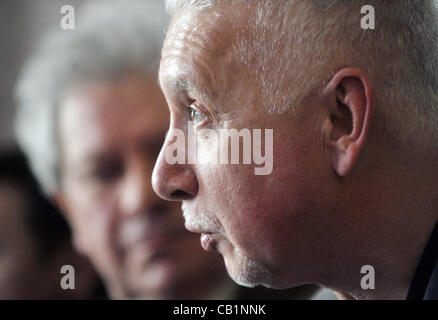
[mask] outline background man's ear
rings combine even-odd
[[[324,123],[324,141],[329,150],[331,157],[332,165],[336,173],[340,176],[345,176],[351,172],[363,147],[366,140],[370,125],[371,115],[373,107],[373,93],[371,85],[365,73],[358,69],[352,68],[347,68],[340,71],[334,76],[324,90],[324,98],[328,108],[327,116]]]

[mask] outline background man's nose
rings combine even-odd
[[[168,164],[164,155],[164,146],[157,160],[152,176],[152,186],[156,193],[163,199],[171,201],[179,201],[191,199],[197,195],[198,189],[198,182],[195,173],[190,165],[186,164]]]
[[[150,178],[151,176],[152,167],[150,166],[147,168],[137,168],[136,170],[132,170],[125,178],[120,191],[120,211],[126,215],[134,215],[148,213],[158,212],[162,211],[163,202],[155,193],[152,187]]]

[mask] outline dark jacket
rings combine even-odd
[[[407,300],[438,300],[438,222],[434,228],[417,267],[408,292]]]

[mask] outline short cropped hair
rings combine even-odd
[[[358,1],[344,0],[249,0],[164,0],[171,15],[186,10],[202,11],[215,10],[221,3],[225,7],[242,6],[254,11],[250,28],[245,27],[245,37],[236,34],[233,46],[236,56],[243,62],[253,63],[250,69],[257,73],[267,110],[281,113],[295,110],[304,95],[326,84],[341,68],[356,67],[367,73],[375,90],[376,105],[374,116],[379,128],[378,132],[384,134],[388,142],[395,150],[426,154],[438,146],[438,18],[437,0],[393,0],[389,1],[375,0]],[[369,4],[375,8],[375,30],[365,30],[361,28],[361,7]],[[252,34],[247,34],[252,28]]]

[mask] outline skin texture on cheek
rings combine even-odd
[[[221,183],[230,187],[224,193],[229,196],[223,202],[219,194],[215,202],[224,204],[223,212],[232,211],[227,228],[235,243],[254,260],[264,263],[276,277],[273,281],[272,286],[286,286],[289,281],[292,285],[305,284],[306,279],[310,279],[315,266],[310,267],[306,261],[311,261],[318,256],[322,259],[321,253],[327,245],[319,241],[324,232],[330,233],[330,228],[337,223],[337,217],[323,209],[324,205],[331,203],[329,187],[323,178],[333,174],[329,162],[324,161],[323,149],[317,147],[318,135],[317,126],[309,124],[318,121],[311,117],[298,119],[293,116],[270,116],[266,115],[263,120],[253,121],[251,125],[266,128],[274,128],[273,171],[269,176],[255,176],[253,171],[241,166],[228,168],[229,174],[221,178]],[[204,181],[210,181],[214,178],[208,178]],[[221,219],[227,222],[227,216]],[[289,186],[282,189],[278,186]]]

